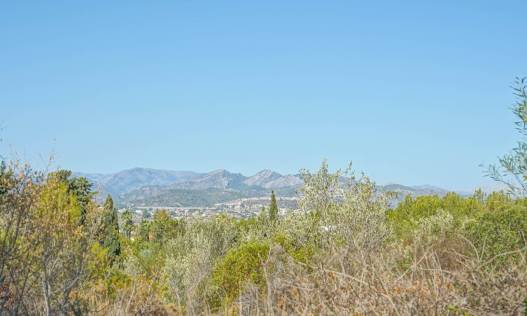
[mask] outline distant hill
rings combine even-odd
[[[99,193],[98,197],[101,201],[107,194],[111,194],[119,205],[148,206],[210,206],[214,204],[242,198],[259,197],[264,197],[269,195],[271,191],[275,191],[279,196],[290,197],[298,195],[298,189],[302,186],[303,182],[299,175],[285,175],[266,169],[248,177],[239,173],[235,173],[222,169],[204,173],[199,173],[191,171],[179,171],[142,168],[134,168],[111,174],[97,174],[75,173],[74,176],[84,176],[92,182]],[[448,191],[443,189],[431,186],[406,186],[398,184],[391,184],[379,187],[383,190],[397,192],[402,197],[409,195],[417,196],[431,194],[445,195]]]
[[[446,195],[449,191],[444,189],[433,186],[428,185],[410,186],[406,186],[398,184],[390,184],[382,186],[383,190],[387,191],[400,193],[402,195],[411,195],[415,196],[426,195]]]
[[[179,171],[161,170],[145,168],[134,168],[126,170],[111,174],[99,174],[77,173],[73,174],[76,176],[83,176],[92,182],[100,196],[110,194],[118,198],[118,197],[131,191],[146,186],[158,185],[159,186],[169,185],[181,182],[185,182],[199,174],[189,171]]]
[[[232,173],[226,170],[222,169],[220,170],[216,170],[208,173],[202,174],[197,175],[182,182],[178,182],[171,185],[172,188],[186,189],[197,190],[201,190],[213,188],[216,189],[236,189],[240,190],[245,188],[247,185],[243,184],[246,177],[239,173]]]
[[[252,176],[247,178],[244,182],[246,185],[253,186],[257,186],[268,189],[276,189],[290,187],[294,187],[301,186],[303,182],[302,181],[299,176],[293,175],[286,175],[284,176],[278,173],[271,170],[266,169],[259,172]]]

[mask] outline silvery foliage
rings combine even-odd
[[[426,245],[432,244],[434,242],[438,241],[445,240],[455,227],[454,218],[452,214],[442,209],[439,209],[436,214],[431,216],[420,219],[417,223],[417,228],[415,232],[415,240],[420,243]]]
[[[389,235],[390,231],[386,223],[386,212],[389,206],[390,196],[378,190],[374,182],[364,175],[357,177],[352,171],[351,164],[343,173],[340,169],[333,173],[329,172],[327,163],[324,161],[319,171],[313,174],[303,169],[302,174],[305,184],[302,190],[303,195],[300,202],[301,208],[305,213],[313,214],[317,226],[315,228],[319,232],[321,246],[326,247],[343,246],[350,251],[363,250],[372,250],[378,248],[386,239]]]
[[[522,197],[527,195],[527,109],[527,78],[516,78],[515,82],[512,88],[517,99],[512,108],[512,110],[517,119],[515,123],[517,129],[521,136],[520,140],[510,153],[499,158],[499,165],[492,165],[488,167],[487,175],[493,179],[505,185],[511,195],[518,197]]]
[[[177,238],[170,240],[167,246],[167,257],[163,270],[167,280],[170,292],[177,300],[179,304],[185,304],[190,308],[194,309],[204,304],[206,283],[218,258],[224,255],[234,242],[235,229],[232,221],[225,217],[219,216],[219,217],[202,221],[191,221],[186,224],[185,233]]]

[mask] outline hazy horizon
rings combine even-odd
[[[238,174],[248,177],[255,175],[260,172],[268,170],[278,173],[283,176],[290,175],[299,175],[302,168],[299,168],[296,172],[284,173],[268,168],[263,168],[255,172],[249,173],[240,172],[236,170],[232,170],[223,168],[218,168],[210,170],[199,170],[177,169],[168,169],[137,166],[130,168],[123,169],[107,172],[85,172],[81,170],[72,170],[75,174],[82,175],[101,175],[105,176],[112,175],[122,172],[130,171],[136,169],[154,170],[158,171],[185,172],[193,172],[199,174],[205,174],[217,171],[225,170],[231,173]],[[465,194],[473,193],[474,190],[478,189],[482,189],[487,192],[498,190],[505,190],[506,188],[501,184],[489,179],[487,183],[482,183],[482,185],[467,189],[451,187],[443,187],[430,183],[404,183],[396,181],[378,182],[374,179],[369,177],[379,185],[389,185],[393,184],[414,187],[429,186]],[[334,171],[338,169],[344,172],[346,168],[333,168],[331,165],[329,170]],[[360,176],[362,171],[353,169],[355,175]],[[318,169],[314,168],[311,172],[314,172]],[[59,168],[61,167],[57,166],[55,167]]]

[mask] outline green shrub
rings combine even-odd
[[[507,256],[501,255],[522,248],[527,227],[526,201],[522,199],[513,199],[503,192],[495,192],[485,196],[481,191],[477,191],[472,197],[463,197],[457,194],[451,193],[443,197],[435,196],[408,197],[395,208],[388,212],[388,219],[396,234],[397,238],[412,249],[406,256],[400,260],[401,266],[406,266],[416,252],[423,252],[433,250],[437,253],[437,259],[446,267],[453,268],[457,261],[456,254],[460,254],[486,261],[492,259],[492,265],[515,256]]]
[[[276,244],[280,245],[285,251],[288,254],[296,260],[303,263],[308,263],[315,253],[317,248],[314,243],[301,243],[295,240],[289,236],[281,232],[274,235],[272,241]]]
[[[213,282],[224,294],[223,296],[227,302],[234,300],[238,296],[245,285],[249,282],[262,287],[265,283],[262,264],[268,258],[270,247],[268,242],[248,242],[229,250],[225,256],[215,267],[213,274]]]
[[[437,196],[421,196],[415,198],[408,196],[395,208],[388,212],[388,219],[398,236],[402,239],[411,239],[415,231],[423,220],[435,216],[440,212],[446,212],[452,216],[454,228],[459,229],[466,223],[487,213],[507,210],[516,205],[520,205],[526,202],[521,200],[513,200],[503,192],[493,192],[486,198],[482,192],[478,190],[473,196],[465,197],[455,193],[449,193],[443,197]]]
[[[507,209],[492,212],[488,212],[480,216],[466,225],[465,229],[465,233],[468,238],[474,245],[482,260],[490,260],[489,264],[498,264],[509,258],[518,258],[518,256],[505,256],[506,253],[522,249],[521,251],[525,252],[525,241],[527,237],[527,208],[521,205],[516,205]]]

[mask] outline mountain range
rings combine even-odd
[[[178,171],[143,168],[135,168],[109,174],[74,173],[75,176],[84,176],[94,184],[94,188],[98,193],[98,199],[102,200],[107,194],[111,194],[120,206],[182,206],[186,207],[195,206],[210,206],[216,203],[221,203],[236,199],[245,198],[267,196],[274,190],[279,196],[289,197],[298,195],[298,189],[302,186],[303,182],[299,175],[285,175],[266,169],[251,176],[245,176],[240,173],[235,173],[222,169],[204,173],[189,171]],[[381,189],[401,193],[402,196],[407,195],[417,196],[427,194],[433,194],[444,195],[449,191],[431,186],[406,186],[398,184],[381,185]]]

